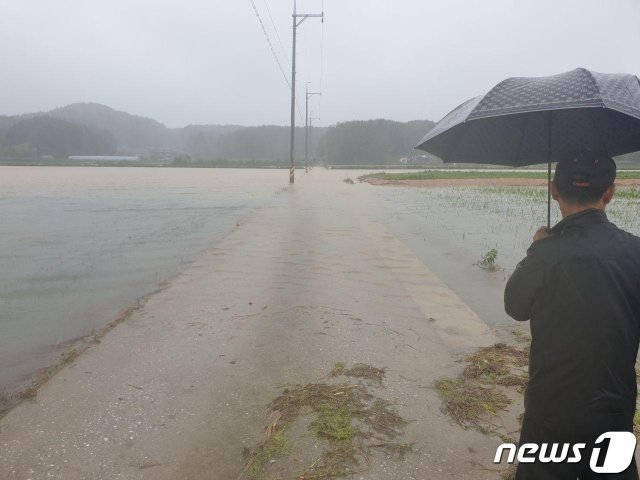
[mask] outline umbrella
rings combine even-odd
[[[640,82],[635,75],[597,73],[581,67],[568,72],[544,77],[511,77],[498,84],[485,95],[472,98],[449,113],[431,129],[416,147],[434,154],[446,162],[496,164],[515,167],[544,163],[548,163],[548,180],[551,181],[551,163],[557,161],[570,151],[589,149],[608,153],[611,157],[640,150]],[[547,218],[550,225],[550,196],[549,192]]]

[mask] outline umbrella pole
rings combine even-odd
[[[548,115],[548,172],[547,198],[548,202],[547,209],[547,227],[550,228],[551,204],[551,172],[552,150],[551,152],[552,144],[552,128],[553,112],[549,110]]]
[[[547,191],[548,195],[547,216],[547,227],[551,228],[550,227],[551,204],[551,161],[549,158],[548,167],[548,187]]]

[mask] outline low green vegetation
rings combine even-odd
[[[616,189],[615,196],[616,198],[636,200],[640,200],[640,188],[634,187],[619,187]]]
[[[277,458],[287,455],[291,453],[291,446],[286,435],[286,431],[282,429],[273,434],[258,448],[252,454],[249,462],[245,468],[245,474],[248,479],[254,480],[261,479],[265,467],[271,462]]]
[[[328,377],[334,377],[342,375],[344,371],[346,368],[346,364],[343,362],[337,362],[332,370],[328,375]]]
[[[481,383],[517,387],[522,394],[528,381],[528,372],[523,368],[528,366],[529,356],[529,346],[520,348],[503,343],[499,343],[488,347],[482,348],[473,354],[466,357],[467,364],[463,371],[463,378],[477,380]]]
[[[390,173],[383,172],[366,175],[360,178],[367,180],[367,178],[389,180],[393,181],[410,180],[436,180],[459,179],[488,179],[511,178],[534,179],[547,179],[547,172],[523,170],[508,170],[510,171],[488,169],[480,171],[473,171],[455,170],[429,170],[414,172]],[[618,172],[617,179],[640,179],[640,171],[623,171]]]
[[[481,171],[446,170],[426,170],[415,172],[389,173],[383,172],[366,175],[362,178],[370,178],[388,180],[428,180],[453,179],[512,178],[536,178],[545,179],[547,174],[542,172],[521,171],[517,170],[511,171],[497,171],[493,170]]]
[[[435,387],[443,403],[442,410],[465,429],[473,428],[486,434],[497,436],[504,442],[515,442],[518,432],[507,431],[502,427],[497,426],[503,421],[496,422],[498,416],[506,411],[512,403],[513,393],[523,394],[528,382],[528,374],[527,369],[529,361],[530,337],[519,330],[513,330],[511,334],[515,344],[498,343],[478,350],[464,358],[465,365],[460,375],[455,378],[444,377],[436,381]],[[502,480],[513,480],[516,467],[512,465],[500,473]]]
[[[31,386],[19,392],[19,397],[22,399],[30,399],[32,400],[36,398],[37,394],[37,389],[35,386]]]
[[[486,433],[492,433],[502,437],[493,427],[492,417],[505,410],[512,403],[505,390],[510,387],[516,387],[521,394],[529,381],[526,369],[528,365],[529,345],[521,347],[499,343],[491,346],[482,348],[465,358],[465,366],[460,376],[456,378],[445,377],[438,380],[435,386],[443,402],[443,411],[464,428],[475,428]]]
[[[334,442],[351,442],[355,436],[355,431],[352,425],[350,412],[345,405],[336,407],[329,404],[324,404],[320,406],[316,420],[312,422],[311,426],[315,434]]]
[[[247,463],[240,477],[250,480],[271,480],[295,478],[314,479],[327,479],[355,474],[366,471],[369,456],[373,448],[380,448],[397,457],[402,457],[412,449],[411,445],[396,441],[407,422],[398,414],[391,403],[379,398],[370,391],[371,387],[381,388],[385,371],[365,364],[356,364],[350,370],[340,361],[326,377],[327,382],[312,383],[287,389],[269,404],[268,412],[272,420],[266,431],[266,440],[254,449],[246,451]],[[295,423],[305,416],[309,420],[308,429],[325,447],[320,453],[300,451],[299,438],[293,432]],[[282,471],[277,458],[286,456],[303,457],[313,454],[315,460],[302,471]],[[330,380],[344,375],[359,378],[360,383],[336,383]]]
[[[343,371],[345,376],[352,377],[374,381],[381,385],[385,376],[385,369],[380,369],[367,364],[358,363],[351,368]]]
[[[497,413],[505,409],[511,402],[507,396],[496,388],[473,383],[463,378],[442,378],[437,381],[435,385],[444,403],[444,411],[465,428],[479,423],[484,415]]]
[[[99,344],[102,336],[113,329],[117,325],[129,319],[132,314],[143,306],[146,299],[143,299],[121,311],[117,318],[108,324],[102,329],[86,337],[74,347],[62,353],[54,364],[45,369],[26,386],[10,394],[5,391],[0,391],[0,419],[8,412],[19,403],[24,400],[33,400],[37,397],[39,388],[50,380],[60,371],[66,367],[72,365],[82,353],[93,345]]]
[[[349,177],[348,177],[344,179],[344,183],[353,185],[355,183],[354,180]]]
[[[481,261],[476,264],[483,268],[493,271],[497,270],[496,260],[498,255],[498,251],[494,248],[492,248],[485,254],[481,256]]]

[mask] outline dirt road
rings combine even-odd
[[[386,368],[386,378],[376,394],[395,403],[400,414],[411,422],[405,427],[403,441],[415,446],[403,459],[393,459],[382,453],[371,455],[367,470],[353,478],[371,479],[480,479],[497,478],[492,460],[499,440],[471,430],[466,432],[440,411],[441,403],[432,384],[442,375],[455,375],[462,369],[457,361],[462,354],[497,341],[487,326],[398,240],[385,229],[368,197],[369,185],[347,185],[341,181],[345,173],[316,170],[306,176],[299,172],[296,186],[282,191],[272,204],[256,211],[158,294],[40,389],[35,399],[24,402],[0,420],[0,479],[237,479],[247,461],[241,453],[264,441],[265,406],[287,386],[311,382],[323,377],[340,361],[348,366],[360,362]]]

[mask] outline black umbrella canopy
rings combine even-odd
[[[483,96],[475,97],[456,108],[433,127],[416,147],[434,154],[446,162],[475,163],[520,166],[556,161],[568,151],[583,149],[603,151],[613,156],[640,150],[640,82],[635,75],[597,73],[581,67],[568,72],[552,76],[532,78],[516,77],[504,80]]]

